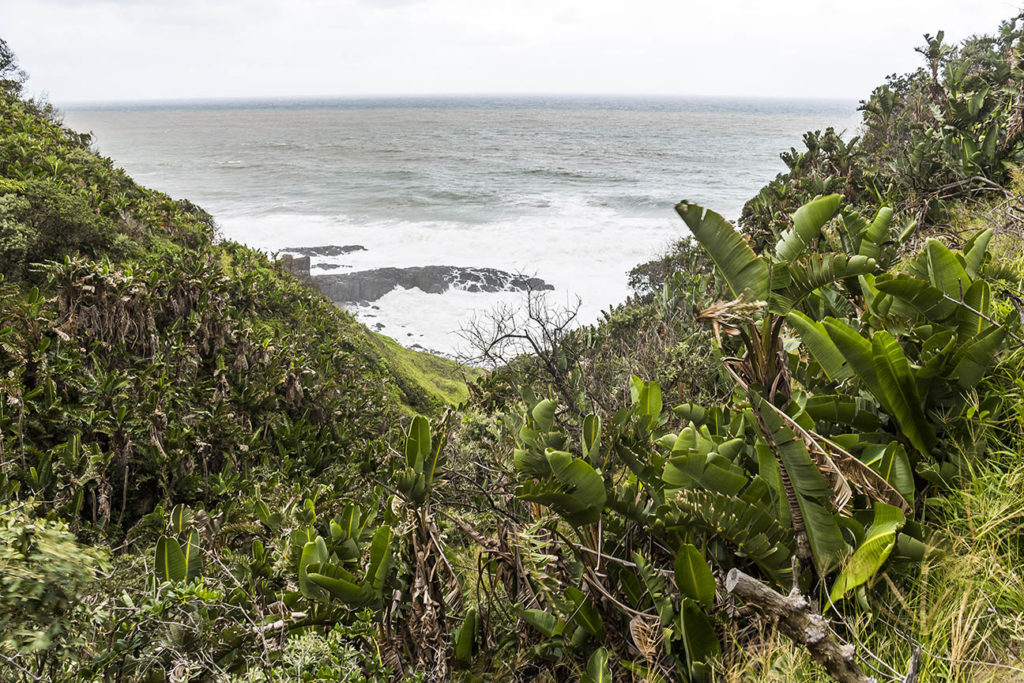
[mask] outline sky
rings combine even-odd
[[[947,40],[958,41],[972,34],[991,32],[1021,9],[1018,0],[451,0],[0,0],[0,32],[29,74],[28,92],[47,96],[54,104],[237,97],[290,97],[461,94],[593,94],[843,98],[864,99],[887,74],[912,70],[922,59],[912,49],[922,43],[922,33],[945,29]]]

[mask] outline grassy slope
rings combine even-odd
[[[463,403],[469,396],[467,381],[472,381],[485,374],[482,370],[465,366],[443,357],[406,348],[390,337],[368,331],[370,340],[382,359],[387,363],[390,371],[406,399],[404,404],[410,412],[421,405],[457,405]]]

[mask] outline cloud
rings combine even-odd
[[[428,0],[359,0],[359,3],[371,8],[380,8],[389,9],[406,7],[411,5],[422,4],[428,2]]]
[[[733,0],[715,3],[680,0],[217,0],[177,0],[4,0],[0,5],[0,29],[31,76],[29,88],[47,89],[56,102],[188,97],[461,93],[648,93],[863,97],[888,73],[916,68],[920,58],[913,51],[924,33],[946,28],[949,40],[993,30],[1016,10],[1000,0],[913,0],[863,0],[854,12],[840,0]]]

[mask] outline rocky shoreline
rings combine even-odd
[[[326,296],[339,305],[366,304],[379,299],[396,288],[419,289],[426,293],[443,293],[451,289],[473,292],[491,293],[509,291],[554,290],[553,286],[541,279],[492,268],[466,267],[447,265],[436,265],[405,267],[387,267],[337,274],[312,274],[312,269],[334,269],[342,266],[338,264],[310,264],[313,257],[335,257],[366,249],[360,245],[330,246],[284,249],[280,261],[284,268],[301,279],[310,281]]]

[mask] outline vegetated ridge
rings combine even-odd
[[[21,76],[6,45],[0,44],[0,364],[0,663],[8,680],[752,680],[1017,680],[1024,672],[1024,410],[1023,177],[1024,28],[1021,16],[955,47],[928,35],[919,71],[890,78],[865,101],[861,137],[814,131],[782,157],[789,168],[746,204],[738,230],[713,211],[684,201],[675,208],[694,238],[631,274],[636,296],[585,329],[533,290],[521,310],[503,309],[464,332],[493,372],[460,385],[456,367],[373,336],[261,253],[217,239],[209,217],[193,205],[138,187],[44,105],[20,98]]]

